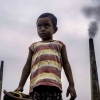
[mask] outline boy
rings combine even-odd
[[[32,44],[29,48],[29,54],[25,65],[23,69],[21,79],[18,88],[14,91],[23,91],[23,88],[26,81],[30,73],[31,73],[30,78],[30,97],[34,100],[62,100],[62,96],[61,95],[62,91],[61,78],[61,72],[62,66],[64,70],[69,83],[69,84],[66,95],[68,96],[70,92],[71,97],[70,100],[74,100],[76,97],[76,92],[74,87],[74,83],[71,69],[67,56],[66,48],[63,42],[57,40],[53,40],[53,34],[56,33],[57,29],[57,19],[53,14],[49,13],[44,13],[38,17],[36,24],[37,26],[37,30],[38,34],[41,39],[41,41],[36,42]]]

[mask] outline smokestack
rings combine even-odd
[[[96,63],[95,54],[94,45],[93,40],[93,36],[94,38],[99,29],[99,26],[98,26],[100,22],[100,4],[93,6],[86,6],[82,8],[82,12],[86,17],[90,19],[91,17],[93,21],[90,22],[89,29],[88,28],[89,34],[89,39],[90,37],[89,42],[90,56],[90,73],[91,75],[90,74],[91,78],[91,100],[100,100],[100,96],[99,98],[100,94],[99,85],[98,76]]]
[[[1,61],[0,72],[0,100],[1,100],[1,96],[2,88],[2,83],[3,71],[3,67],[4,61]]]
[[[99,84],[98,77],[97,68],[95,56],[95,53],[93,39],[91,38],[89,39],[89,43],[90,57],[90,69],[91,83],[91,100],[100,100],[100,95]]]

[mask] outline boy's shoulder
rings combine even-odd
[[[64,44],[62,41],[58,40],[53,40],[59,43]]]
[[[34,45],[40,42],[38,41],[36,42],[34,42],[30,45]]]
[[[39,41],[35,42],[34,42],[29,46],[32,48],[37,44],[41,42]]]
[[[56,42],[63,46],[64,45],[65,47],[65,45],[62,41],[58,40],[55,40]]]

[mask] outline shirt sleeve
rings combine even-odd
[[[62,41],[58,41],[59,45],[60,44],[62,50],[63,47],[67,47],[66,46]]]
[[[35,43],[32,43],[29,47],[30,50],[34,51],[34,47]]]

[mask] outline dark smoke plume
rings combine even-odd
[[[88,18],[91,18],[95,20],[96,21],[91,22],[89,26],[89,30],[88,28],[90,38],[93,38],[96,34],[97,33],[99,28],[98,29],[98,25],[100,21],[100,3],[98,6],[94,6],[84,7],[82,10],[83,14]]]
[[[89,32],[89,37],[92,38],[95,36],[98,30],[98,26],[97,22],[91,22],[88,30]]]

